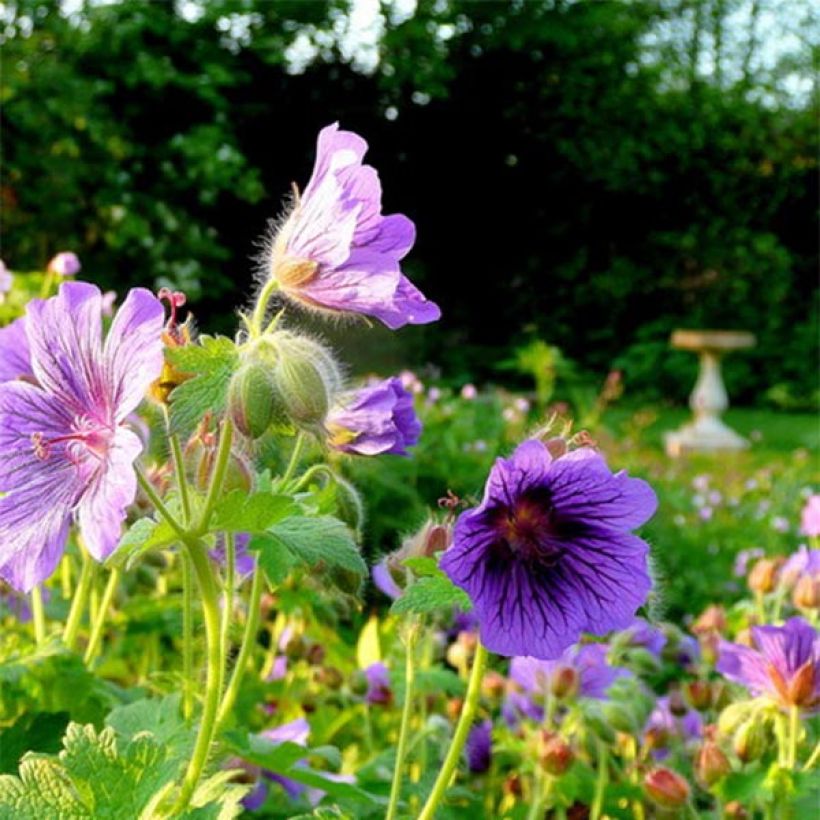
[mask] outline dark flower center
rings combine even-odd
[[[493,527],[498,534],[499,539],[496,545],[501,552],[508,551],[514,556],[549,566],[554,565],[560,557],[561,551],[555,544],[552,538],[556,533],[556,523],[548,492],[541,490],[536,490],[520,496],[509,506],[501,506],[489,511]]]

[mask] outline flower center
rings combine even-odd
[[[298,288],[310,282],[315,276],[319,267],[318,263],[309,259],[294,257],[285,257],[282,261],[274,265],[273,275],[279,282],[283,289]]]
[[[64,452],[69,461],[77,465],[84,461],[89,456],[98,461],[102,461],[106,457],[114,436],[114,432],[111,428],[85,416],[74,418],[71,433],[47,439],[41,432],[32,433],[31,439],[34,452],[38,459],[45,461],[51,457],[53,445],[64,444],[65,448]]]
[[[551,507],[544,495],[537,492],[517,498],[512,506],[499,508],[494,515],[494,524],[501,540],[515,556],[536,561],[550,566],[556,563],[562,551],[553,545],[548,537],[556,532]]]

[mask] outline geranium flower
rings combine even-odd
[[[73,276],[81,270],[81,265],[79,259],[75,253],[71,252],[61,252],[54,256],[48,264],[48,270],[53,273],[59,276]]]
[[[0,303],[4,302],[5,294],[11,290],[13,279],[13,274],[7,268],[2,260],[0,260]]]
[[[469,771],[478,774],[488,771],[491,765],[492,753],[492,722],[488,719],[473,725],[468,735],[465,746],[465,750]]]
[[[744,686],[754,695],[766,695],[786,707],[795,706],[814,711],[820,704],[820,634],[801,617],[790,618],[782,627],[768,625],[752,627],[751,632],[754,648],[724,641],[719,642],[720,655],[715,668],[729,679]]]
[[[399,378],[391,378],[346,395],[329,413],[325,425],[330,434],[329,445],[335,449],[343,452],[369,456],[383,454],[407,455],[407,447],[415,445],[419,438],[422,426],[415,413],[411,394],[404,389]]]
[[[653,515],[657,502],[650,485],[621,473],[611,474],[603,458],[588,446],[554,459],[542,441],[530,440],[520,445],[509,459],[498,459],[492,468],[481,505],[459,515],[452,545],[443,555],[440,566],[450,579],[469,594],[480,624],[481,639],[488,649],[502,655],[529,655],[543,659],[556,658],[585,631],[600,635],[628,627],[652,586],[647,567],[648,544],[630,532]]]
[[[685,743],[701,738],[703,734],[703,721],[699,713],[682,702],[673,708],[672,699],[668,696],[663,696],[658,699],[644,726],[644,734],[645,740],[652,748],[653,756],[657,759],[662,759],[669,755],[668,743],[670,739],[675,738]]]
[[[800,531],[804,534],[810,537],[816,537],[820,536],[820,494],[813,494],[807,500],[801,513],[801,526]]]
[[[271,244],[267,264],[269,275],[274,278],[285,296],[307,307],[329,312],[363,314],[375,317],[393,330],[406,324],[427,324],[441,317],[439,308],[427,299],[401,272],[399,263],[415,242],[415,226],[406,216],[399,214],[383,216],[381,212],[381,185],[375,168],[361,164],[368,144],[356,133],[338,130],[338,123],[322,129],[319,135],[316,161],[310,181]]]
[[[20,317],[7,326],[0,329],[0,383],[22,378],[34,381],[29,345],[25,327],[26,317]]]
[[[115,318],[105,342],[102,337],[102,299],[99,289],[86,283],[64,283],[56,297],[30,303],[25,323],[35,384],[20,380],[0,383],[0,492],[7,493],[0,501],[0,576],[18,590],[27,591],[50,576],[62,555],[71,522],[77,520],[88,553],[101,562],[117,545],[126,507],[133,501],[137,485],[132,464],[143,449],[139,438],[122,423],[135,408],[162,367],[163,306],[147,289],[133,289]]]
[[[654,656],[658,658],[667,642],[667,638],[663,631],[654,626],[642,618],[636,617],[631,625],[623,632],[623,637],[627,646],[644,648]]]

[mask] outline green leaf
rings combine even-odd
[[[395,614],[426,613],[446,608],[457,607],[466,611],[472,608],[471,601],[465,592],[454,585],[446,575],[441,573],[433,576],[426,576],[419,578],[406,588],[402,596],[393,603],[390,611]]]
[[[146,698],[112,710],[105,720],[106,725],[112,728],[120,740],[129,741],[140,733],[149,732],[159,743],[185,757],[193,745],[194,737],[191,727],[183,720],[180,707],[182,697],[178,692],[162,698]]]
[[[258,533],[265,532],[269,527],[296,512],[297,508],[291,497],[267,492],[257,492],[250,495],[244,490],[235,489],[222,498],[215,509],[215,521],[213,529],[221,531]]]
[[[359,551],[348,527],[338,519],[328,516],[309,517],[299,516],[292,516],[274,524],[267,533],[275,539],[311,569],[328,568],[338,568],[351,571],[362,576],[367,574],[367,567]]]
[[[236,731],[226,733],[226,739],[233,752],[248,762],[256,765],[275,773],[281,773],[287,770],[296,762],[303,759],[309,754],[306,747],[290,741],[276,742],[258,735]]]
[[[438,568],[438,564],[436,558],[422,556],[408,558],[403,561],[403,565],[407,567],[418,577],[424,577],[437,575],[441,572]]]
[[[10,726],[0,730],[0,774],[16,772],[21,758],[27,751],[55,753],[61,748],[61,739],[69,720],[69,713],[65,712],[41,712],[25,714]]]
[[[197,344],[174,348],[166,348],[166,357],[171,364],[183,373],[191,375],[190,379],[175,387],[170,396],[170,409],[172,430],[184,437],[191,433],[207,411],[217,416],[225,411],[229,380],[237,367],[239,358],[238,351],[233,341],[225,337],[202,335]]]
[[[295,556],[277,539],[267,534],[253,535],[248,544],[249,551],[256,553],[258,561],[270,584],[277,586],[286,580],[293,568],[299,563]]]
[[[138,520],[125,532],[115,550],[106,563],[110,566],[115,566],[119,568],[131,569],[136,562],[142,555],[151,550],[165,548],[178,539],[178,535],[164,519],[158,521],[147,517]]]

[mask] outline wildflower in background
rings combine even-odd
[[[686,743],[701,738],[703,734],[703,721],[700,715],[696,710],[688,708],[681,700],[666,695],[658,699],[644,726],[644,740],[652,750],[653,756],[657,759],[662,759],[670,753],[667,747],[670,739],[677,739]]]
[[[18,379],[35,380],[34,373],[32,369],[30,349],[25,327],[26,317],[20,317],[7,326],[0,329],[0,383]]]
[[[749,570],[749,563],[765,556],[765,552],[762,548],[756,547],[739,551],[736,557],[733,568],[733,573],[735,577],[740,577],[745,578]]]
[[[0,576],[18,590],[27,591],[50,576],[61,557],[72,518],[77,519],[87,550],[98,560],[104,560],[117,546],[126,508],[134,499],[137,484],[132,464],[143,449],[138,436],[122,424],[161,370],[163,357],[161,338],[163,311],[161,303],[147,290],[133,289],[114,320],[105,343],[102,338],[101,295],[96,287],[83,283],[65,283],[54,298],[29,304],[25,325],[36,385],[20,380],[0,384],[0,492],[8,493],[0,501]]]
[[[47,269],[48,271],[61,277],[73,276],[81,270],[81,264],[76,254],[72,252],[61,252],[54,256],[48,264]]]
[[[469,401],[473,400],[477,397],[478,393],[477,388],[473,384],[469,383],[462,387],[460,394],[463,399]]]
[[[247,533],[239,533],[234,536],[235,540],[235,574],[237,586],[242,583],[253,575],[256,565],[256,559],[248,550],[248,544],[251,536]],[[219,534],[216,545],[209,553],[212,560],[216,561],[219,565],[224,566],[226,559],[226,546],[224,536]]]
[[[370,704],[388,705],[392,700],[392,692],[390,686],[390,681],[389,672],[384,663],[376,662],[367,667],[364,672],[367,683],[367,690],[365,694],[365,701]]]
[[[607,646],[600,644],[573,645],[556,660],[543,660],[529,656],[520,656],[512,659],[510,667],[510,678],[542,704],[547,693],[559,698],[570,698],[576,696],[605,700],[608,690],[617,679],[632,675],[627,669],[608,665],[607,659]]]
[[[376,169],[361,163],[368,146],[364,139],[352,132],[339,130],[337,123],[322,129],[319,135],[316,161],[310,181],[272,242],[267,262],[269,275],[275,279],[284,295],[309,308],[338,313],[357,313],[375,317],[393,330],[407,324],[423,324],[438,320],[441,312],[401,272],[399,263],[415,242],[415,226],[406,216],[399,214],[383,216],[381,212],[381,186]]]
[[[492,758],[492,721],[487,719],[473,725],[467,738],[465,749],[469,771],[476,774],[484,773],[489,770]]]
[[[798,583],[800,579],[806,576],[813,579],[820,579],[820,549],[808,549],[805,545],[801,545],[795,553],[790,556],[782,567],[778,579],[779,585],[787,589],[791,589]]]
[[[9,292],[12,286],[13,278],[12,272],[8,270],[1,258],[0,260],[0,305],[5,299],[5,294]]]
[[[814,494],[809,496],[801,512],[801,533],[812,538],[820,537],[820,494]]]
[[[663,631],[647,622],[644,618],[636,617],[628,628],[621,633],[621,638],[626,646],[643,648],[658,658],[667,642],[667,638]]]
[[[794,706],[813,711],[820,705],[820,634],[802,618],[795,617],[790,619],[781,627],[767,625],[751,627],[753,648],[721,640],[720,655],[715,668],[729,679],[744,686],[754,695],[764,695],[787,707]]]
[[[407,448],[418,442],[422,428],[413,408],[413,398],[403,387],[400,379],[394,377],[359,390],[342,398],[329,412],[325,425],[330,435],[329,442],[330,446],[342,452],[363,455],[393,454],[407,455]]]
[[[498,459],[491,470],[481,505],[460,515],[455,527],[453,543],[440,560],[441,569],[471,596],[481,628],[481,639],[487,648],[502,655],[529,655],[542,659],[556,658],[585,632],[601,635],[630,626],[637,608],[644,603],[652,584],[647,569],[648,545],[629,531],[643,524],[654,513],[658,500],[647,483],[609,470],[603,458],[588,446],[554,459],[542,441],[529,440],[520,445],[509,459]]]

